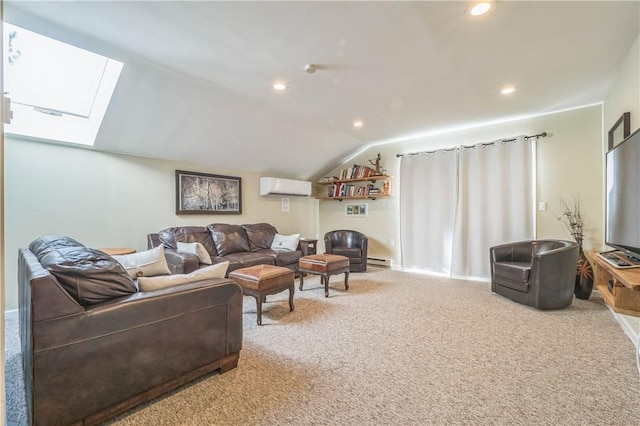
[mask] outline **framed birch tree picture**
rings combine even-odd
[[[176,170],[175,174],[176,180],[176,214],[242,214],[241,191],[241,178],[237,177]]]

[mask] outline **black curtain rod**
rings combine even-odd
[[[422,154],[429,154],[436,153],[438,150],[431,150],[429,151],[423,151],[407,153],[400,154],[396,154],[396,157],[411,156]],[[512,138],[508,139],[504,139],[497,141],[479,144],[484,147],[487,146],[493,146],[496,142],[500,142],[504,143],[513,142],[517,140],[517,138]],[[525,136],[525,140],[533,138],[546,137],[548,132],[543,132],[535,135]],[[461,146],[465,149],[471,149],[475,148],[478,144],[468,146]],[[459,148],[449,148],[441,150],[444,152],[450,152],[455,150]]]

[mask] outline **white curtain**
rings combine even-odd
[[[532,143],[522,136],[511,142],[496,141],[492,144],[479,144],[472,148],[461,147],[453,151],[402,157],[400,173],[400,220],[403,267],[407,269],[418,269],[460,277],[489,278],[489,248],[493,245],[505,242],[532,239],[534,235],[533,224],[533,182]]]
[[[401,157],[400,182],[400,214],[401,248],[403,268],[410,269],[420,269],[438,273],[449,274],[451,266],[451,248],[457,200],[457,154],[455,150]]]
[[[513,142],[496,141],[491,145],[479,144],[472,148],[461,147],[459,154],[459,185],[458,206],[454,228],[453,253],[451,276],[458,276],[484,278],[490,278],[489,248],[497,244],[533,238],[533,180],[531,143],[523,137],[519,137]]]

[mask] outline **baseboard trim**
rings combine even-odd
[[[640,335],[640,329],[637,324],[635,327],[632,323],[632,320],[636,320],[640,325],[640,319],[617,313],[608,307],[611,312],[616,320],[620,325],[624,332],[629,338],[632,342],[636,348],[636,351],[640,350],[638,346]]]
[[[17,320],[18,318],[18,310],[16,309],[12,310],[9,310],[5,311],[5,321],[10,320]]]

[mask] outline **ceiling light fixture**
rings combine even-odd
[[[511,94],[515,92],[516,88],[511,86],[510,87],[506,87],[502,89],[500,93],[504,95]]]
[[[489,12],[495,5],[495,1],[477,1],[468,6],[466,10],[466,13],[472,16],[480,16],[485,14]]]
[[[277,82],[273,84],[273,89],[280,91],[283,91],[287,89],[287,85],[285,83],[281,82]]]
[[[353,122],[353,127],[354,127],[358,128],[363,126],[363,121],[359,120],[357,120]]]
[[[312,74],[316,72],[317,68],[318,67],[314,64],[307,64],[305,67],[305,71],[308,73]]]

